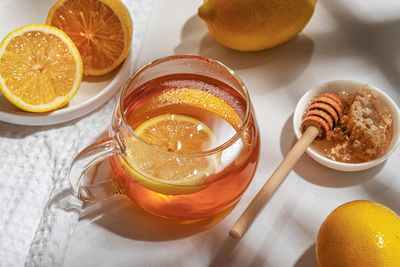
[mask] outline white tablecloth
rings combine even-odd
[[[400,100],[400,34],[400,3],[394,0],[382,2],[368,0],[352,2],[341,0],[322,0],[318,2],[313,18],[301,34],[281,46],[265,51],[250,53],[235,52],[218,45],[207,32],[205,25],[195,14],[202,1],[158,0],[152,12],[144,41],[138,56],[138,65],[172,54],[195,54],[220,60],[238,73],[249,89],[261,132],[261,148],[260,163],[253,181],[240,201],[226,217],[210,228],[207,222],[192,225],[181,225],[149,215],[123,197],[119,197],[105,203],[103,207],[88,213],[80,219],[69,241],[65,256],[64,266],[305,266],[316,266],[314,249],[316,234],[323,220],[336,207],[350,200],[367,199],[386,205],[400,215],[400,182],[398,178],[400,155],[399,149],[384,163],[367,171],[352,173],[333,171],[320,165],[304,155],[240,241],[228,238],[228,231],[295,142],[291,121],[294,108],[301,95],[311,88],[327,80],[346,79],[369,83],[385,91],[399,104]],[[9,266],[14,264],[60,265],[69,233],[55,230],[60,220],[48,207],[53,192],[65,186],[64,173],[67,162],[73,155],[103,132],[111,118],[111,111],[115,103],[115,99],[89,116],[58,127],[23,127],[0,123],[0,206],[0,265]],[[39,191],[38,183],[46,184]]]
[[[334,171],[319,165],[306,155],[303,156],[241,240],[237,242],[228,237],[228,231],[295,142],[291,121],[295,105],[303,93],[319,84],[329,80],[344,79],[354,80],[372,84],[388,93],[396,103],[400,105],[400,1],[370,1],[320,0],[310,22],[302,33],[285,44],[269,50],[253,53],[235,52],[218,45],[207,32],[206,26],[197,16],[197,9],[203,1],[159,0],[153,10],[147,35],[138,61],[141,65],[160,57],[173,54],[196,54],[220,60],[238,73],[249,89],[261,132],[261,150],[260,163],[253,181],[236,207],[220,222],[207,230],[197,227],[183,226],[159,219],[144,212],[124,199],[116,201],[119,206],[110,204],[100,212],[80,221],[72,238],[66,254],[65,266],[274,266],[309,267],[316,266],[314,249],[317,232],[322,222],[333,209],[349,200],[366,199],[386,205],[400,214],[400,186],[399,171],[400,153],[399,149],[383,164],[367,171],[352,173]]]

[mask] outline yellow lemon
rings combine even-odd
[[[129,12],[125,5],[119,0],[58,0],[50,10],[47,18],[46,23],[62,30],[74,41],[82,57],[84,69],[84,75],[102,75],[110,72],[120,65],[120,64],[126,57],[130,49],[132,37],[132,20]]]
[[[354,267],[400,266],[400,217],[393,211],[385,206],[370,201],[362,200],[347,203],[335,209],[325,220],[321,226],[317,237],[316,246],[316,254],[318,263],[320,267],[339,266],[345,267],[349,266]]]
[[[125,140],[127,149],[125,157],[126,162],[121,160],[124,168],[132,178],[142,185],[156,192],[175,195],[192,193],[204,189],[207,185],[203,183],[214,171],[216,167],[216,156],[186,156],[181,153],[200,153],[208,150],[212,148],[216,145],[217,141],[215,134],[202,122],[194,118],[177,114],[164,114],[152,118],[139,125],[134,131],[146,144],[133,137]],[[178,152],[182,154],[164,153],[166,152]],[[151,144],[153,148],[150,148],[147,144]],[[161,150],[153,149],[155,147]]]
[[[17,29],[8,34],[2,41],[0,45],[0,89],[2,93],[11,103],[24,110],[34,112],[43,112],[53,110],[68,103],[78,90],[82,79],[82,61],[78,50],[71,39],[62,31],[56,28],[46,25],[32,24]]]
[[[211,34],[217,42],[229,48],[241,51],[255,51],[269,48],[280,44],[290,39],[299,33],[306,25],[312,16],[317,0],[205,0],[203,4],[198,10],[198,14],[206,23]]]

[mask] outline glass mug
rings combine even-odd
[[[127,80],[122,90],[119,101],[114,113],[109,133],[110,137],[88,147],[78,154],[71,165],[69,177],[75,196],[84,202],[92,203],[109,198],[117,194],[125,194],[133,201],[148,212],[165,218],[182,221],[204,219],[222,212],[235,204],[247,188],[255,172],[259,156],[259,132],[247,89],[242,81],[228,68],[220,62],[198,56],[184,55],[176,55],[157,60],[141,68]],[[89,174],[95,165],[108,158],[114,174],[110,179],[96,184],[89,181]]]

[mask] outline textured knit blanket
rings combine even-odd
[[[68,168],[75,155],[81,150],[95,141],[100,135],[106,131],[111,122],[112,114],[118,98],[119,92],[102,107],[84,117],[70,122],[52,126],[35,127],[21,126],[0,122],[0,266],[61,266],[69,239],[79,216],[75,209],[68,210],[61,208],[56,204],[68,194],[69,184],[67,177]],[[134,33],[131,51],[137,57],[144,36],[154,0],[124,0],[125,3],[131,11],[134,24]]]

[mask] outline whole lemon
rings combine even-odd
[[[400,217],[393,211],[385,206],[366,200],[357,200],[342,205],[329,214],[321,226],[317,237],[316,246],[316,251],[317,261],[320,267],[339,266],[345,267],[350,266],[355,267],[360,266],[364,267],[385,266],[400,266]]]
[[[206,23],[209,31],[216,41],[229,48],[241,51],[256,51],[272,47],[280,44],[288,40],[298,34],[306,25],[312,16],[317,0],[205,0],[202,6],[199,7],[198,14]]]

